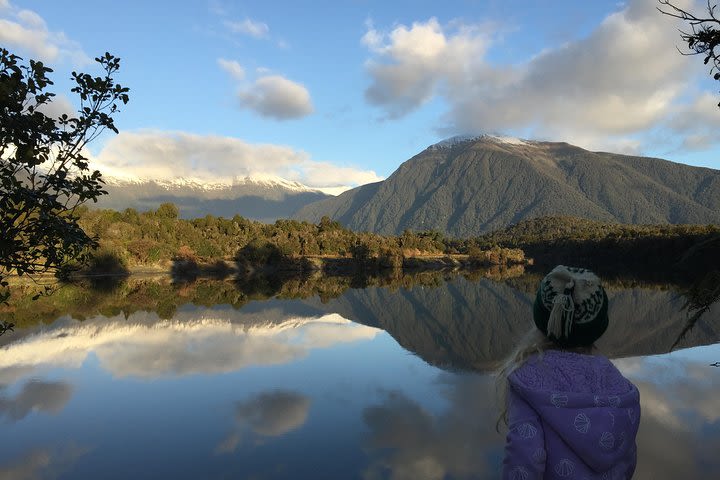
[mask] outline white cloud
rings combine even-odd
[[[233,79],[240,81],[245,78],[245,71],[241,65],[237,61],[218,58],[217,62],[220,67],[230,75]]]
[[[26,50],[32,56],[45,62],[68,61],[77,65],[82,65],[90,62],[90,58],[81,48],[78,43],[71,40],[61,31],[51,31],[42,17],[33,11],[15,7],[5,0],[0,3],[0,12],[3,16],[0,20],[0,43],[8,47]]]
[[[271,75],[258,78],[253,84],[240,90],[238,94],[238,98],[242,107],[252,110],[262,116],[279,120],[284,120],[300,118],[311,114],[314,110],[308,90],[301,84],[294,82],[279,75]]]
[[[260,76],[252,83],[241,84],[237,93],[237,97],[240,107],[251,110],[264,117],[281,121],[285,120],[301,118],[313,113],[314,109],[309,92],[305,86],[276,74],[270,74],[270,70],[265,67],[257,67],[256,74]],[[219,58],[218,65],[239,83],[245,78],[245,69],[236,61]]]
[[[591,148],[620,148],[624,151],[637,152],[643,144],[636,136],[657,128],[673,128],[670,124],[685,93],[701,71],[696,58],[687,58],[678,54],[676,47],[680,42],[676,22],[658,12],[656,0],[631,0],[620,10],[609,15],[586,37],[537,52],[531,59],[511,65],[498,65],[488,59],[486,53],[493,45],[491,28],[442,25],[434,18],[407,26],[399,25],[386,35],[370,25],[362,41],[373,55],[365,64],[372,81],[365,94],[368,101],[383,108],[389,118],[399,117],[416,109],[433,98],[442,97],[449,106],[441,129],[447,133],[514,131],[531,132],[535,137],[567,140]]]
[[[720,127],[720,109],[717,104],[718,100],[717,95],[705,92],[696,97],[694,101],[679,107],[669,123],[670,128],[674,131],[684,135],[684,139],[681,148],[689,150],[702,150],[710,147],[720,142],[717,132]]]
[[[57,118],[65,114],[71,117],[76,117],[78,114],[77,109],[66,95],[62,94],[57,94],[56,96],[51,98],[50,102],[39,107],[38,110],[52,118]]]
[[[176,132],[152,131],[123,132],[109,139],[102,150],[93,157],[93,166],[109,177],[159,179],[192,178],[209,182],[226,182],[234,178],[256,175],[270,175],[300,182],[311,187],[329,187],[352,186],[381,180],[374,171],[332,165],[328,163],[313,161],[307,153],[287,146],[268,144],[252,144],[236,138]]]
[[[476,67],[474,59],[482,59],[489,42],[487,33],[479,28],[459,27],[453,36],[447,36],[436,18],[432,18],[425,23],[416,22],[409,28],[401,24],[386,36],[371,26],[362,39],[362,43],[368,47],[378,58],[367,61],[366,67],[373,79],[371,86],[365,91],[366,98],[370,103],[384,107],[390,117],[398,117],[404,115],[417,108],[440,92],[441,83],[445,81],[454,83]]]
[[[265,23],[246,18],[241,21],[226,21],[225,24],[232,32],[250,36],[256,38],[266,38],[269,34],[269,26]]]

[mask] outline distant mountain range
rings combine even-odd
[[[134,179],[130,180],[104,178],[109,195],[102,196],[95,206],[99,208],[108,208],[119,210],[134,208],[140,211],[155,209],[162,203],[171,202],[178,206],[181,218],[197,218],[210,214],[229,218],[237,214],[243,217],[270,223],[280,218],[289,218],[299,209],[310,203],[331,197],[319,190],[308,187],[302,184],[271,176],[249,176],[233,179],[226,183],[210,183],[198,180],[181,178],[169,181]]]
[[[720,171],[680,164],[660,159],[589,151],[566,143],[534,141],[488,135],[470,137],[455,137],[431,146],[405,162],[387,180],[362,186],[305,206],[295,214],[295,218],[316,222],[326,215],[354,230],[398,235],[404,230],[435,230],[458,237],[481,234],[531,218],[550,215],[565,215],[606,222],[641,224],[720,223]]]

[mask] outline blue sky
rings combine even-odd
[[[404,161],[436,141],[457,134],[490,132],[536,139],[566,141],[590,149],[649,155],[719,169],[717,128],[720,124],[719,83],[710,80],[700,58],[678,55],[678,24],[656,12],[657,0],[532,2],[516,0],[394,1],[240,2],[217,0],[147,2],[0,0],[0,45],[27,58],[40,58],[53,67],[58,110],[73,108],[68,78],[70,70],[94,71],[91,59],[107,50],[123,59],[118,81],[131,88],[131,101],[117,117],[120,136],[106,135],[90,149],[97,166],[108,175],[164,178],[182,176],[214,181],[252,174],[277,175],[318,187],[353,186],[387,177]],[[679,0],[699,12],[703,4]]]

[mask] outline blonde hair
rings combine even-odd
[[[500,413],[496,423],[496,431],[500,431],[500,424],[508,425],[508,378],[512,373],[523,365],[528,359],[534,355],[538,355],[540,361],[544,352],[550,349],[559,349],[560,347],[546,336],[537,328],[532,328],[520,341],[515,349],[495,371],[496,379],[496,390],[498,401],[500,408]],[[567,350],[583,353],[590,353],[594,346],[583,347],[570,349]]]
[[[523,365],[527,359],[536,354],[541,356],[544,351],[550,348],[554,347],[554,343],[539,330],[534,327],[531,331],[527,332],[518,344],[514,351],[504,360],[496,370],[496,390],[498,401],[500,408],[500,414],[496,422],[496,431],[499,432],[501,424],[508,425],[508,379],[509,375]]]

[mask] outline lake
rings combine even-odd
[[[525,275],[491,279],[482,276],[436,275],[383,282],[349,279],[249,283],[206,280],[181,285],[162,278],[135,278],[104,288],[62,287],[55,295],[33,302],[23,301],[11,310],[18,329],[0,338],[0,479],[125,479],[129,478],[368,479],[497,479],[503,455],[504,435],[494,431],[497,414],[492,367],[531,326],[531,307],[538,276]],[[642,417],[638,440],[637,479],[715,478],[720,467],[720,369],[710,365],[720,360],[720,307],[716,306],[668,353],[685,325],[683,298],[665,285],[627,282],[608,283],[611,326],[598,345],[641,390]]]

